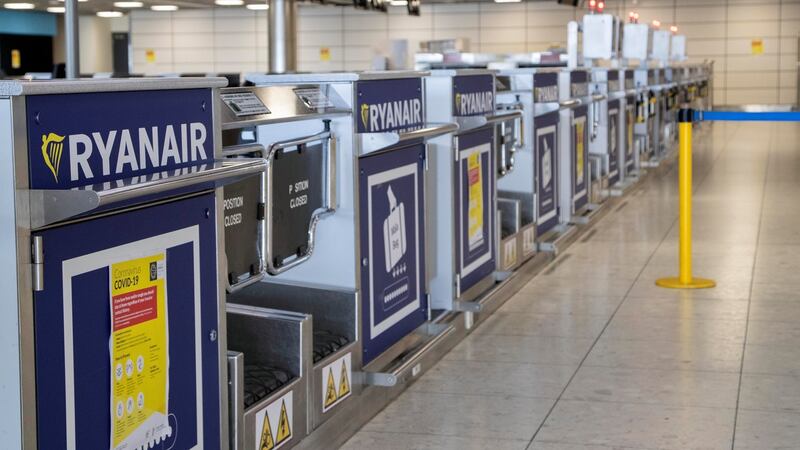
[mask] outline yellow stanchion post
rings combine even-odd
[[[692,192],[692,121],[693,111],[689,109],[681,109],[678,114],[679,130],[679,276],[657,279],[656,284],[661,287],[679,289],[694,289],[711,288],[717,285],[713,280],[693,277],[692,272],[691,230],[692,208],[691,202]]]

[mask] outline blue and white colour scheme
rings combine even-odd
[[[422,97],[422,78],[402,78],[396,79],[359,81],[356,85],[356,112],[357,120],[356,129],[357,133],[373,133],[395,131],[408,131],[421,127],[424,122],[424,111]]]

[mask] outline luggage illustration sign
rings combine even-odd
[[[535,123],[535,150],[537,164],[536,171],[538,195],[537,204],[537,234],[541,236],[557,224],[557,193],[556,170],[557,157],[555,153],[557,148],[557,136],[558,112],[537,117]]]
[[[424,292],[423,211],[423,178],[424,146],[420,144],[359,158],[360,175],[361,276],[364,337],[364,360],[369,361],[428,318]]]

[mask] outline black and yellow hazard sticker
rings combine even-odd
[[[322,413],[326,412],[350,396],[352,389],[351,384],[352,376],[351,353],[347,353],[324,367],[322,371]]]
[[[292,436],[292,428],[293,393],[290,391],[269,404],[256,414],[256,437],[258,445],[258,450],[275,450],[291,440]]]

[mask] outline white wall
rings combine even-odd
[[[584,12],[548,1],[510,4],[470,3],[423,5],[421,17],[409,17],[403,8],[390,8],[388,15],[346,8],[301,4],[298,22],[298,66],[303,71],[367,69],[373,56],[390,39],[408,39],[410,54],[415,51],[421,39],[469,38],[474,52],[527,52],[544,50],[553,45],[565,45],[566,23]],[[629,11],[638,11],[643,22],[659,19],[666,26],[675,23],[687,37],[687,51],[693,60],[715,59],[715,99],[719,104],[794,103],[796,96],[796,77],[797,41],[800,31],[800,0],[607,0],[607,10],[626,17]],[[265,71],[267,67],[267,13],[236,9],[219,9],[170,13],[134,12],[131,17],[134,71],[148,73],[187,71]],[[751,42],[755,39],[764,40],[764,54],[752,55]],[[144,55],[147,49],[154,50],[156,61],[148,64]],[[321,49],[327,49],[331,60],[322,60]]]

